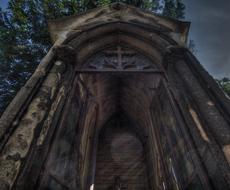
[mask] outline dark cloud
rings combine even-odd
[[[190,33],[189,37],[195,41],[197,52],[196,56],[200,61],[203,66],[207,69],[207,71],[215,77],[218,78],[226,76],[230,77],[230,0],[222,0],[218,1],[214,0],[184,0],[186,7],[186,20],[191,21],[191,26]]]

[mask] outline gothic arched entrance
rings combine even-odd
[[[80,80],[83,88],[88,94],[91,106],[93,102],[99,106],[96,112],[97,130],[92,126],[84,127],[82,131],[80,147],[80,151],[82,163],[81,172],[82,170],[81,182],[84,188],[99,189],[112,189],[117,185],[121,185],[122,189],[149,189],[154,187],[151,181],[153,177],[153,170],[149,168],[155,167],[155,162],[150,158],[150,154],[154,154],[150,143],[157,146],[150,130],[152,121],[150,117],[150,106],[154,95],[163,77],[163,72],[157,64],[151,58],[146,56],[139,51],[129,46],[122,46],[119,44],[114,46],[104,48],[91,56],[81,65],[76,69],[81,76]],[[91,123],[89,113],[87,110],[88,119],[84,119],[87,123]],[[90,131],[94,128],[94,132]],[[114,118],[111,122],[111,118]]]

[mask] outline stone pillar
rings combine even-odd
[[[3,139],[0,161],[0,189],[11,189],[15,184],[18,189],[24,189],[29,187],[34,181],[28,176],[33,170],[33,178],[40,170],[44,157],[36,162],[36,155],[40,158],[37,153],[42,149],[45,150],[44,145],[50,136],[49,132],[55,124],[55,119],[58,118],[65,99],[68,93],[68,88],[65,83],[71,79],[73,69],[71,69],[67,62],[64,62],[56,57],[51,52],[45,60],[48,61],[46,65],[50,65],[46,72],[39,69],[43,66],[38,67],[34,74],[28,82],[26,86],[22,89],[21,96],[17,96],[17,98],[14,104],[19,105],[18,101],[23,101],[18,98],[26,96],[29,102],[25,106],[23,114],[20,109],[15,115],[19,114],[20,117],[17,117],[17,120],[13,120],[12,124],[14,127],[8,139]],[[37,77],[42,71],[45,76],[43,81],[37,84],[39,86],[30,86],[37,89],[32,92],[30,88],[27,89],[28,85],[37,81]],[[1,121],[3,124],[5,120],[4,116]],[[29,182],[25,178],[30,178]],[[5,122],[9,123],[9,119]],[[15,107],[16,111],[19,108]]]
[[[229,168],[227,148],[230,143],[230,135],[229,122],[223,114],[223,109],[229,106],[224,97],[221,98],[216,96],[221,92],[220,88],[215,86],[217,84],[214,80],[202,67],[198,61],[192,58],[187,50],[182,48],[175,48],[172,55],[168,57],[168,66],[167,71],[169,83],[169,88],[172,93],[177,104],[187,124],[187,129],[194,147],[196,148],[195,152],[197,152],[200,163],[204,163],[204,170],[206,171],[207,175],[215,189],[227,189],[229,186],[230,172]],[[225,114],[228,114],[229,112],[225,109]]]

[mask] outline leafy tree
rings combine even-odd
[[[230,79],[226,77],[223,78],[219,80],[218,79],[216,80],[225,93],[230,97]]]
[[[0,115],[9,103],[18,91],[25,83],[31,75],[42,58],[45,55],[52,44],[47,29],[47,20],[58,18],[74,14],[79,12],[83,12],[89,9],[110,4],[117,0],[9,0],[8,7],[5,11],[0,8]],[[164,0],[119,0],[122,2],[153,11],[174,18],[183,18],[184,12],[184,5],[180,0],[174,1]],[[162,2],[165,2],[165,8],[161,6]]]
[[[47,28],[47,20],[70,15],[77,12],[78,0],[61,0],[63,1],[55,0],[11,0],[9,2],[8,9],[4,11],[0,9],[0,111],[1,113],[18,91],[25,83],[34,71],[37,65],[51,46],[51,42]]]
[[[183,2],[181,1],[183,0],[177,0],[176,3],[176,17],[174,18],[180,19],[184,19],[185,17],[185,6]]]
[[[165,3],[163,11],[163,15],[167,17],[170,17],[175,18],[176,16],[176,6],[174,2],[174,0],[166,0]]]
[[[185,15],[185,6],[183,2],[181,1],[183,0],[165,0],[165,2],[163,10],[163,15],[167,17],[170,17],[176,19],[184,19]]]

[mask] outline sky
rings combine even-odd
[[[195,42],[196,56],[200,62],[208,72],[216,78],[230,77],[230,0],[184,0],[186,7],[186,16],[185,20],[191,22],[191,25],[189,35],[189,39],[191,39]],[[0,0],[0,6],[5,8],[8,0]]]
[[[210,74],[217,78],[226,77],[230,77],[230,0],[184,0],[186,7],[186,20],[191,22],[191,26],[189,36],[189,38],[194,40],[196,47],[197,51],[196,56],[200,62],[206,69]]]
[[[8,0],[0,0],[0,6],[4,8],[7,6]]]

